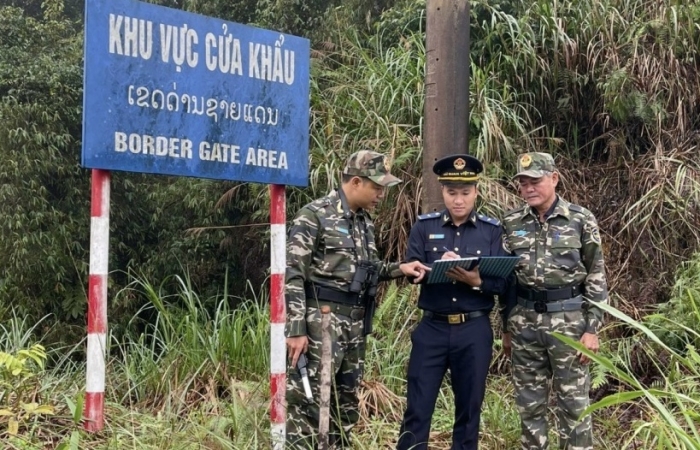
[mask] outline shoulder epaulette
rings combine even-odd
[[[527,206],[528,205],[523,205],[523,206],[515,208],[510,210],[505,213],[504,217],[507,216],[517,213],[522,213],[520,212],[524,211]]]
[[[477,216],[480,221],[496,226],[500,226],[500,221],[494,218],[492,218],[482,214],[478,214]]]
[[[588,209],[582,206],[573,204],[569,204],[569,210],[582,215],[586,218],[593,215],[593,213]]]
[[[332,204],[331,200],[327,197],[323,197],[323,198],[318,199],[306,205],[307,208],[314,212],[324,208]]]
[[[422,221],[425,220],[438,218],[442,215],[441,214],[440,212],[434,212],[430,213],[424,214],[418,216],[418,220]]]

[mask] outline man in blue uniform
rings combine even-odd
[[[412,345],[407,377],[407,405],[400,431],[397,450],[416,450],[427,449],[431,420],[442,381],[449,368],[455,400],[455,420],[453,430],[453,450],[466,450],[477,449],[481,405],[484,397],[486,379],[492,355],[493,334],[488,314],[494,306],[494,295],[504,295],[509,286],[508,279],[481,277],[477,268],[470,271],[458,267],[446,272],[451,282],[439,284],[423,284],[417,306],[424,311],[423,317],[412,334]],[[411,230],[406,260],[430,264],[439,259],[452,259],[460,257],[505,256],[500,221],[477,213],[474,208],[478,192],[477,182],[483,167],[479,160],[468,155],[459,154],[442,158],[435,163],[433,170],[438,176],[446,209],[442,211],[421,215]],[[502,314],[505,319],[513,305],[503,305]]]

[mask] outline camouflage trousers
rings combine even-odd
[[[344,315],[331,313],[332,366],[331,371],[332,380],[330,406],[331,421],[329,426],[332,448],[350,448],[349,443],[350,431],[359,419],[358,400],[358,391],[364,369],[365,341],[363,334],[363,319],[354,320]],[[307,370],[314,400],[306,399],[301,379],[296,369],[288,366],[286,395],[287,407],[286,432],[286,449],[316,449],[319,425],[320,379],[320,364],[322,348],[321,317],[320,311],[316,308],[308,307],[306,319],[307,333],[309,341]]]
[[[587,323],[582,310],[540,314],[517,304],[508,321],[508,328],[512,335],[512,365],[516,402],[521,420],[521,442],[523,450],[545,450],[549,447],[548,437],[547,410],[550,384],[556,398],[558,425],[559,448],[569,450],[589,450],[593,449],[591,416],[579,420],[580,415],[589,405],[590,380],[588,366],[580,363],[576,351],[550,334],[556,332],[576,340],[580,339]]]

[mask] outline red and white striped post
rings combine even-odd
[[[88,298],[87,375],[84,420],[84,428],[88,431],[97,431],[102,430],[104,423],[105,358],[106,354],[107,308],[107,287],[109,240],[110,173],[104,170],[94,169],[92,175],[90,249]]]
[[[270,305],[271,334],[270,373],[271,407],[270,411],[272,446],[273,450],[283,450],[286,432],[285,428],[286,406],[285,402],[286,382],[286,342],[284,334],[285,320],[286,315],[284,293],[286,262],[286,198],[284,185],[270,185],[271,204],[270,209],[271,233],[271,272]]]

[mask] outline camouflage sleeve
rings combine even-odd
[[[397,278],[404,276],[399,267],[401,263],[399,262],[384,262],[379,260],[379,255],[376,246],[374,230],[374,226],[372,222],[368,227],[368,237],[372,244],[370,247],[370,260],[377,261],[378,271],[378,281],[384,281]]]
[[[403,273],[400,269],[400,262],[380,262],[379,280],[382,281],[403,277]]]
[[[317,237],[320,223],[314,213],[307,208],[302,208],[294,219],[287,240],[286,256],[287,260],[285,283],[286,317],[285,335],[289,337],[306,335],[306,299],[304,287],[304,282],[309,278],[314,252],[317,246]]]
[[[411,228],[409,235],[409,241],[404,260],[407,262],[418,261],[425,264],[427,262],[424,247],[425,249],[425,236],[424,223],[417,220]],[[428,276],[425,276],[419,284],[426,284]],[[415,277],[407,277],[410,282],[414,282]]]
[[[587,325],[586,332],[596,334],[600,329],[602,325],[603,312],[594,305],[598,302],[607,302],[608,298],[607,286],[601,240],[597,222],[594,216],[590,213],[586,218],[583,228],[582,239],[582,247],[581,251],[582,259],[587,271],[587,275],[584,281],[585,292],[584,297],[588,304],[586,311]]]
[[[498,296],[500,306],[500,310],[502,318],[503,329],[504,333],[508,330],[507,323],[508,318],[511,312],[517,303],[516,279],[514,271],[509,277],[507,281],[508,282],[506,290],[504,294]],[[508,234],[504,226],[501,231],[502,233],[502,254],[512,256],[514,255],[509,246],[507,238]]]
[[[502,225],[501,229],[502,237],[502,244],[506,255],[513,255],[513,252],[510,246],[508,239],[508,232],[504,222]]]
[[[499,310],[501,315],[503,326],[503,330],[507,330],[507,319],[515,304],[516,300],[511,288],[515,281],[514,273],[512,273],[506,278],[498,278],[482,277],[482,292],[496,295],[500,306]],[[497,256],[508,256],[509,252],[506,251],[504,241],[504,233],[501,228],[494,227],[491,234],[490,251],[490,255]]]

